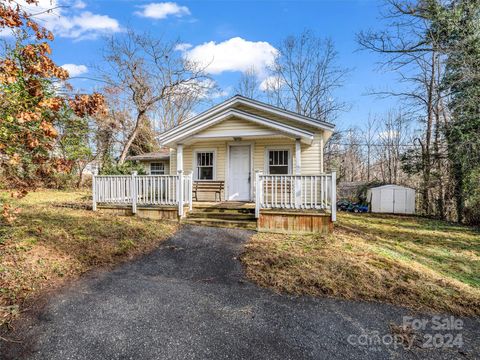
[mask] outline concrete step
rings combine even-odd
[[[182,223],[187,224],[209,226],[215,227],[238,228],[252,230],[256,230],[257,226],[256,221],[242,220],[229,220],[223,219],[201,218],[187,218],[183,220],[182,219]]]
[[[194,211],[188,213],[187,218],[204,218],[215,219],[236,220],[250,220],[255,221],[255,213],[229,212],[207,212],[194,210]]]

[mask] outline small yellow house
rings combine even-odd
[[[324,145],[333,132],[334,125],[291,112],[251,99],[237,95],[224,102],[198,115],[161,135],[158,140],[162,146],[170,149],[170,154],[147,154],[130,158],[144,163],[148,174],[175,174],[180,170],[187,174],[192,171],[194,181],[215,181],[224,183],[221,200],[254,201],[254,173],[259,171],[264,174],[281,175],[311,175],[324,173],[323,151]],[[199,195],[199,200],[215,200],[213,192]]]
[[[93,183],[93,203],[96,210],[96,204],[120,206],[132,205],[132,213],[154,213],[156,217],[173,218],[178,208],[178,218],[183,222],[207,225],[252,228],[262,231],[320,232],[330,231],[336,215],[336,175],[325,173],[323,156],[324,145],[332,134],[334,128],[332,124],[278,108],[255,100],[236,95],[160,135],[158,139],[162,148],[162,152],[145,154],[128,158],[144,165],[147,176],[95,176]]]

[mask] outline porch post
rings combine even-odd
[[[132,206],[132,213],[135,214],[136,214],[137,210],[137,192],[136,179],[137,173],[138,172],[134,171],[131,176],[131,186]]]
[[[183,217],[183,212],[184,200],[183,198],[185,186],[184,181],[183,170],[178,170],[178,177],[177,192],[178,210],[178,214],[180,218]]]
[[[92,209],[93,211],[97,211],[97,206],[96,183],[96,177],[95,173],[92,177]]]
[[[296,161],[295,168],[295,175],[301,175],[301,144],[300,139],[296,139],[295,142],[295,163]]]
[[[331,219],[334,223],[336,220],[336,173],[334,170],[331,174]]]
[[[297,208],[301,207],[302,184],[300,174],[301,176],[301,146],[300,139],[296,139],[295,142],[295,207]]]
[[[183,171],[183,144],[177,144],[177,171]]]
[[[324,145],[323,134],[320,138],[320,173],[324,174]]]
[[[188,190],[187,188],[188,195],[189,211],[192,211],[193,207],[193,171],[190,171],[187,176],[188,176]]]
[[[260,182],[260,174],[261,174],[260,170],[255,170],[255,216],[258,220],[260,213],[260,208],[262,196],[261,190],[262,192],[263,188],[263,187]]]

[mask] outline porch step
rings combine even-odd
[[[221,213],[228,214],[226,213],[237,214],[255,214],[255,207],[233,207],[219,204],[214,206],[196,205],[193,206],[193,212],[198,213]]]
[[[217,219],[232,220],[247,220],[256,221],[254,212],[230,211],[204,211],[194,210],[188,213],[187,217],[190,218],[197,218],[195,219],[202,218]]]
[[[256,220],[232,220],[213,218],[193,218],[189,216],[186,219],[182,220],[182,223],[187,224],[209,226],[215,227],[238,228],[252,230],[256,230],[257,226]]]

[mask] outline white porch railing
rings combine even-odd
[[[135,174],[128,176],[94,176],[92,184],[93,192],[93,210],[96,210],[98,204],[130,205],[134,214],[137,210],[137,205],[153,205],[178,206],[178,213],[181,218],[184,214],[184,207],[187,203],[192,210],[193,200],[192,192],[193,180],[192,174],[185,175],[180,170],[177,175],[155,175],[139,176]],[[255,195],[255,214],[258,219],[261,209],[295,209],[299,210],[306,209],[330,210],[332,221],[336,221],[336,173],[312,175],[266,175],[256,172]]]
[[[332,221],[336,221],[336,173],[313,175],[264,175],[257,171],[256,176],[256,217],[258,218],[260,213],[260,209],[307,209],[330,210]]]
[[[94,176],[92,181],[93,199],[93,209],[95,211],[98,203],[106,204],[127,205],[131,205],[133,213],[136,213],[137,205],[161,205],[178,206],[178,214],[183,217],[183,207],[187,204],[192,208],[192,174],[185,175],[180,170],[178,175],[153,175],[139,176],[135,174],[128,176]]]

